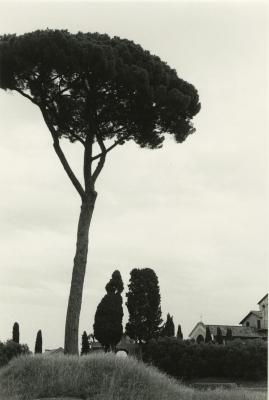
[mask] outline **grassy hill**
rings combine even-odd
[[[266,400],[266,393],[249,393],[239,390],[232,391],[226,390],[198,391],[180,384],[157,370],[129,357],[123,359],[110,354],[93,354],[88,356],[79,357],[73,356],[64,356],[52,357],[39,355],[31,356],[23,356],[13,360],[5,367],[0,370],[0,400],[30,400],[42,398],[54,398],[63,399],[67,397],[91,400],[227,400]]]

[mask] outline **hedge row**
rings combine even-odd
[[[156,340],[151,340],[143,349],[143,358],[145,362],[153,364],[161,370],[174,377],[187,380],[195,378],[212,377],[235,379],[258,380],[267,378],[267,343],[262,340],[249,340],[244,342],[240,340],[233,340],[225,345],[211,344],[198,344],[167,337]]]

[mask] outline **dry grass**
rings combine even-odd
[[[39,355],[22,357],[11,361],[9,365],[0,371],[0,400],[31,400],[41,398],[54,398],[63,399],[67,397],[89,400],[227,400],[266,400],[266,393],[248,392],[240,390],[222,390],[198,391],[182,385],[151,367],[145,365],[132,358],[119,358],[113,355],[95,354],[83,357],[69,356],[47,357]]]

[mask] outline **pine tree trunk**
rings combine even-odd
[[[77,234],[76,253],[74,258],[74,262],[67,312],[65,330],[65,353],[70,354],[78,354],[78,338],[79,320],[81,308],[83,288],[86,266],[87,261],[89,229],[96,199],[96,192],[91,192],[82,202],[78,225]]]

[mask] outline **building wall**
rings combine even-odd
[[[189,339],[194,339],[196,341],[198,336],[201,335],[205,340],[206,332],[206,328],[204,324],[202,323],[198,323],[196,327],[194,329],[189,337],[191,338]]]
[[[264,300],[261,302],[259,304],[260,311],[262,312],[262,316],[261,327],[263,329],[268,329],[268,296],[266,296]]]
[[[261,321],[260,323],[262,328],[262,324],[261,318],[259,318],[255,315],[254,314],[250,314],[248,318],[243,322],[242,326],[248,326],[253,328],[258,329],[258,322],[257,322],[258,320]]]

